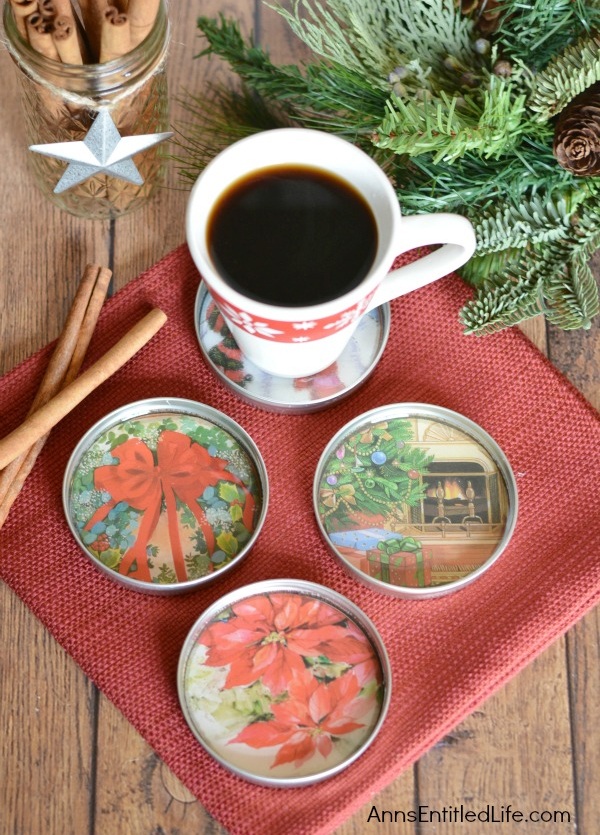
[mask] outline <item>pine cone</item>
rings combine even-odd
[[[461,13],[474,19],[476,29],[483,35],[489,35],[496,31],[500,23],[500,18],[502,10],[500,0],[455,0],[455,6],[460,7]]]
[[[592,176],[600,173],[600,83],[596,83],[574,99],[570,103],[560,114],[555,130],[553,153],[560,165],[568,171],[578,176]]]

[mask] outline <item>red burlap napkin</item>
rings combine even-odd
[[[199,278],[183,246],[106,303],[87,361],[94,360],[152,305],[160,306],[170,317],[165,327],[141,352],[55,429],[1,533],[2,576],[204,805],[231,833],[309,835],[331,832],[592,607],[600,597],[600,494],[592,486],[599,483],[600,424],[597,413],[517,330],[482,339],[463,336],[456,314],[469,292],[458,278],[448,277],[393,303],[391,336],[379,366],[366,384],[346,401],[313,415],[274,415],[246,405],[214,379],[201,358],[194,331],[193,308]],[[334,588],[360,605],[378,627],[391,657],[394,692],[391,709],[380,735],[363,756],[339,776],[309,788],[286,790],[258,787],[241,780],[213,762],[194,739],[181,714],[176,691],[176,666],[185,635],[205,606],[231,589],[263,578],[301,577]],[[74,444],[96,420],[125,403],[150,396],[177,396],[198,400],[224,411],[251,433],[264,456],[272,496],[265,527],[242,566],[205,590],[174,598],[144,596],[125,589],[98,573],[71,538],[61,507],[61,478]],[[431,402],[462,412],[485,428],[505,451],[515,472],[521,498],[517,529],[507,550],[483,577],[459,593],[431,601],[411,602],[377,594],[344,573],[323,543],[312,515],[312,481],[319,455],[332,436],[350,418],[376,406],[401,401]],[[50,353],[46,348],[1,380],[2,435],[23,420]]]

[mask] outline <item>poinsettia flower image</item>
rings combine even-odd
[[[345,624],[348,635],[355,638],[356,642],[352,653],[338,654],[334,646],[331,650],[330,657],[326,658],[321,657],[310,660],[310,670],[313,676],[322,680],[337,678],[351,668],[361,687],[371,686],[376,688],[382,681],[382,671],[380,661],[367,637],[355,623],[349,620]]]
[[[260,679],[276,695],[288,690],[292,681],[297,678],[304,679],[309,675],[306,659],[324,656],[333,661],[359,662],[364,660],[367,650],[374,653],[368,641],[358,630],[350,631],[343,614],[329,605],[312,597],[289,593],[256,595],[234,604],[230,618],[214,622],[203,631],[201,641],[207,648],[206,664],[210,666],[229,666],[225,687],[248,685]]]
[[[359,721],[373,706],[374,697],[366,698],[360,695],[361,687],[357,678],[351,671],[328,683],[324,683],[312,678],[294,681],[289,690],[289,698],[271,705],[273,718],[266,721],[259,721],[249,724],[231,742],[243,743],[257,749],[281,745],[274,759],[271,768],[291,762],[298,768],[317,753],[326,759],[332,752],[336,739],[364,727],[364,723]]]
[[[364,634],[354,622],[348,622],[347,628],[349,633],[357,639],[359,649],[352,657],[347,659],[353,666],[352,671],[357,678],[361,687],[363,687],[371,683],[380,684],[382,680],[382,670],[380,662],[372,646]]]

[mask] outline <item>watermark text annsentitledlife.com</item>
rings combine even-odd
[[[461,804],[457,806],[451,805],[436,809],[427,805],[420,805],[414,809],[406,810],[392,810],[380,808],[375,805],[371,807],[367,817],[367,823],[451,823],[508,823],[537,822],[553,824],[571,822],[571,812],[563,810],[532,810],[527,812],[513,808],[511,804],[503,805],[489,804],[479,809],[473,809]]]

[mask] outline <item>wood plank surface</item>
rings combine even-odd
[[[115,708],[91,683],[12,592],[0,583],[0,835],[226,835],[226,830],[212,819]],[[450,821],[430,823],[376,822],[371,810],[417,810],[419,805],[433,809],[502,807],[569,812],[570,822],[526,824],[527,833],[596,835],[600,818],[599,768],[600,764],[600,712],[599,615],[594,611],[552,646],[394,782],[337,830],[336,835],[357,835],[374,832],[390,835],[457,835],[490,831],[503,835],[522,831],[518,824],[501,822],[479,827]],[[59,334],[85,262],[95,261],[113,266],[117,290],[183,241],[186,193],[171,165],[166,186],[147,207],[112,224],[78,220],[42,201],[29,175],[23,123],[10,59],[5,51],[0,52],[0,140],[3,156],[0,180],[0,371],[5,372]],[[277,61],[297,61],[304,52],[278,16],[258,0],[182,0],[171,4],[172,36],[169,70],[172,121],[176,123],[185,116],[178,98],[192,90],[196,94],[225,69],[218,61],[192,58],[202,47],[195,26],[196,15],[230,14],[252,30]],[[529,337],[595,406],[599,407],[600,323],[587,332],[561,333],[538,319],[526,326]],[[594,260],[595,275],[600,275],[599,257]]]

